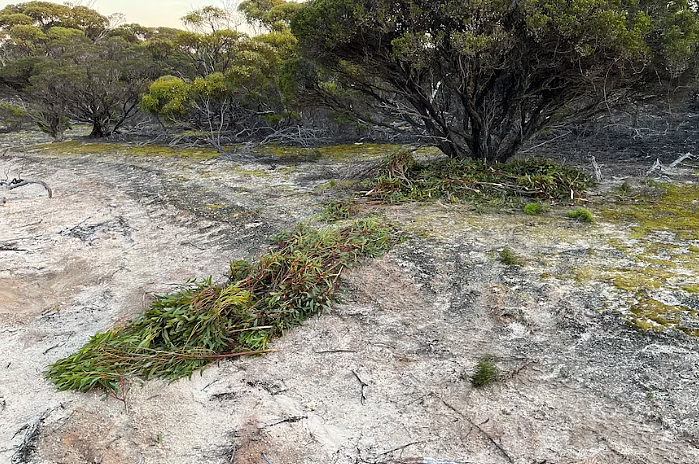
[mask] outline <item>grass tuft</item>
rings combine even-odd
[[[524,206],[523,210],[525,214],[535,216],[533,215],[538,215],[543,213],[545,210],[545,206],[538,202],[531,202],[533,203],[528,203]]]
[[[60,390],[88,391],[99,387],[116,396],[123,391],[124,379],[131,377],[176,379],[188,376],[210,363],[227,357],[265,353],[270,340],[283,335],[285,331],[301,324],[306,318],[318,314],[337,298],[342,270],[359,264],[361,259],[380,256],[394,245],[398,239],[395,229],[376,218],[359,219],[344,227],[316,230],[303,225],[275,237],[273,246],[254,264],[243,261],[232,262],[228,282],[221,285],[212,284],[211,279],[191,283],[186,287],[168,295],[159,296],[144,314],[125,327],[117,327],[94,336],[77,352],[49,366],[45,374]]]
[[[585,222],[590,223],[594,222],[594,217],[590,210],[580,207],[573,210],[567,212],[566,215],[569,218],[578,220],[580,222]]]
[[[504,264],[510,266],[519,265],[520,263],[518,258],[510,248],[506,247],[499,252],[500,261]]]
[[[500,377],[500,372],[498,368],[495,364],[491,356],[484,356],[478,362],[474,373],[471,377],[471,385],[475,388],[481,388],[486,387],[498,381]]]

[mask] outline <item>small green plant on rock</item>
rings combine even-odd
[[[321,221],[330,223],[351,218],[356,212],[357,206],[350,200],[345,201],[331,201],[324,204],[324,209],[320,212],[318,216]]]
[[[580,222],[585,222],[590,223],[594,222],[594,217],[590,210],[580,207],[570,211],[566,215],[568,218],[575,219]]]
[[[510,266],[519,265],[520,263],[518,258],[510,248],[506,247],[499,252],[500,261],[504,264]]]
[[[486,355],[481,358],[478,362],[474,373],[471,377],[471,385],[475,388],[481,388],[486,387],[496,382],[500,379],[500,372],[498,368],[495,364],[492,356]]]
[[[545,210],[545,206],[538,202],[533,202],[525,205],[523,211],[524,209],[524,213],[528,215],[533,215],[531,216],[542,214]]]
[[[625,198],[629,196],[632,190],[632,186],[631,185],[628,181],[624,181],[620,187],[619,188],[620,197]]]

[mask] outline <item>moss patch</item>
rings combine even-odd
[[[209,148],[175,148],[167,146],[150,145],[148,146],[134,146],[125,144],[111,143],[96,143],[76,141],[67,141],[65,142],[42,144],[31,147],[31,150],[36,151],[45,152],[56,155],[82,155],[86,154],[107,155],[142,156],[155,157],[181,157],[199,161],[210,159],[221,155],[216,150]]]
[[[699,187],[695,184],[683,184],[679,185],[664,183],[653,186],[659,195],[636,197],[629,203],[619,203],[612,208],[605,208],[598,214],[604,219],[611,222],[623,222],[634,223],[632,238],[643,238],[656,231],[665,231],[674,234],[675,238],[683,240],[699,240]]]
[[[682,305],[669,305],[648,297],[641,296],[640,301],[630,306],[630,311],[635,316],[629,320],[633,325],[646,330],[661,330],[669,328],[680,329],[690,334],[694,330],[679,326],[683,315],[691,317],[691,311],[689,307]]]
[[[277,144],[272,144],[256,147],[254,150],[257,154],[267,156],[274,156],[283,159],[289,159],[301,161],[313,161],[323,159],[327,159],[335,161],[346,161],[365,158],[375,158],[385,156],[400,150],[403,146],[394,144],[365,144],[336,145],[332,145],[313,148],[294,147],[284,146]],[[435,155],[439,154],[439,150],[432,148],[423,148],[416,153],[423,155]]]

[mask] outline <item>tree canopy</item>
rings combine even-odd
[[[338,83],[374,98],[375,107],[420,129],[447,155],[457,158],[469,157],[489,161],[503,161],[514,155],[525,141],[549,125],[571,117],[586,116],[612,105],[660,80],[678,79],[694,72],[697,41],[697,12],[686,1],[586,0],[451,0],[443,3],[430,0],[311,0],[293,17],[292,30],[302,45],[307,57],[333,72]]]
[[[526,141],[552,124],[592,115],[649,94],[696,82],[699,36],[696,1],[678,0],[311,0],[304,2],[277,0],[243,0],[237,9],[208,6],[191,11],[182,18],[185,29],[146,27],[125,21],[119,14],[108,18],[82,4],[33,1],[9,5],[0,10],[0,96],[19,106],[43,128],[58,139],[70,122],[91,124],[93,137],[109,136],[140,114],[155,117],[166,131],[171,123],[208,133],[208,140],[220,149],[224,132],[231,141],[273,133],[291,124],[341,128],[382,126],[438,146],[448,157],[503,162],[516,153]],[[243,17],[259,34],[252,36],[237,29]]]

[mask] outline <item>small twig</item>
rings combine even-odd
[[[358,374],[357,375],[356,371],[353,370],[351,371],[360,383],[361,385],[361,394],[360,401],[362,405],[364,405],[366,401],[366,395],[365,388],[369,386],[369,384],[362,380]]]
[[[493,444],[510,463],[514,463],[515,461],[499,443],[479,425],[474,422],[468,417],[456,409],[455,407],[448,403],[442,398],[438,395],[435,395],[444,405],[460,416],[464,419],[473,427],[479,430],[480,433],[488,439],[491,444]]]
[[[54,349],[60,346],[61,346],[61,344],[57,344],[45,350],[43,353],[45,355]]]
[[[28,185],[33,184],[37,184],[43,186],[47,190],[48,194],[48,198],[52,198],[52,191],[50,187],[46,183],[42,181],[30,181],[19,179],[13,179],[11,182],[0,181],[0,186],[4,186],[7,190],[11,190]]]
[[[316,351],[313,353],[320,354],[341,353],[355,353],[358,351],[354,350],[340,349],[335,349],[337,350],[332,350]]]
[[[215,379],[217,380],[214,380],[201,389],[201,391],[204,391],[212,385],[221,380],[219,379]]]
[[[284,423],[295,423],[307,418],[307,416],[293,416],[278,421],[270,424],[265,425],[265,428],[271,427]]]
[[[676,159],[676,160],[669,165],[669,168],[673,168],[675,167],[684,161],[688,159],[693,157],[693,154],[689,152],[685,154]]]
[[[16,248],[15,243],[3,243],[5,244],[0,243],[0,251],[13,252],[27,252],[30,250],[20,248]]]
[[[539,359],[536,359],[532,360],[526,360],[520,365],[514,369],[504,374],[504,376],[510,379],[511,379],[518,375],[525,369],[530,366],[530,365],[539,363]]]
[[[548,140],[520,152],[521,153],[525,153],[540,147],[554,141],[558,139],[566,136],[572,134],[572,133],[573,132],[569,131],[565,133]]]
[[[378,456],[382,456],[393,453],[393,452],[400,451],[411,446],[418,444],[425,443],[422,441],[414,441],[416,442],[411,442],[393,449],[384,452],[379,454]]]

